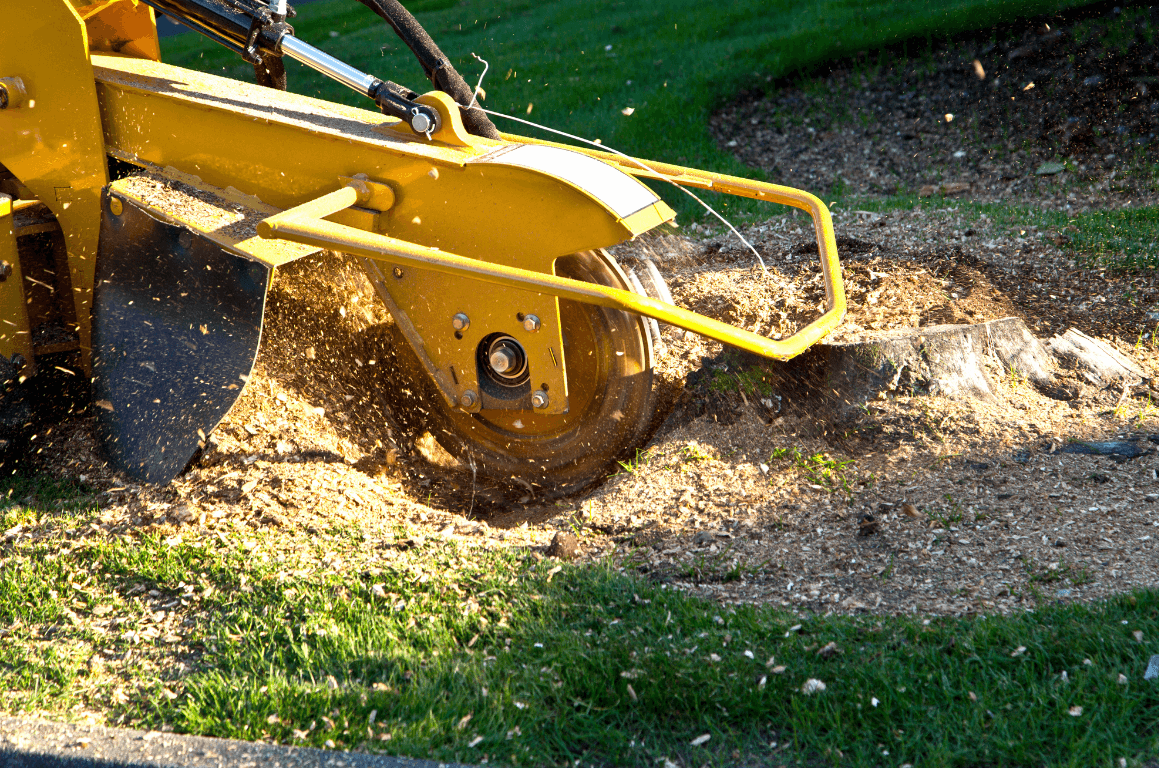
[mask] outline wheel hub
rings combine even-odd
[[[484,340],[484,357],[487,361],[486,372],[495,383],[507,387],[517,387],[525,383],[528,375],[527,357],[523,348],[516,339],[508,335],[498,335]]]

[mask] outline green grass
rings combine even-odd
[[[840,492],[850,500],[854,497],[856,480],[850,477],[853,470],[854,461],[850,459],[835,459],[824,453],[808,453],[797,447],[776,449],[769,459],[770,464],[786,460],[811,483],[830,492]]]
[[[885,198],[853,198],[843,201],[845,206],[878,212],[924,208],[958,214],[967,213],[970,219],[978,221],[984,216],[998,229],[1020,229],[1023,234],[1032,237],[1062,235],[1066,240],[1061,246],[1076,257],[1081,266],[1106,269],[1116,272],[1148,271],[1159,268],[1159,207],[1151,206],[1077,212],[1032,207],[1015,203],[983,203],[935,198],[920,198],[916,195],[904,194]]]
[[[536,3],[525,0],[418,1],[407,4],[472,85],[482,69],[470,53],[486,58],[492,67],[484,84],[489,108],[511,114],[534,120],[640,156],[742,175],[755,175],[730,155],[717,149],[706,128],[711,112],[743,89],[762,86],[774,78],[812,70],[825,60],[909,40],[914,50],[928,50],[930,39],[1083,4],[1082,0],[817,0],[804,3],[781,0],[736,0],[722,4],[691,0],[633,3],[622,0],[558,0]],[[421,70],[407,49],[378,18],[353,0],[331,0],[302,6],[293,24],[301,37],[353,65],[421,91],[425,89]],[[233,54],[194,34],[163,40],[165,60],[252,81],[252,69]],[[365,107],[369,102],[351,91],[291,62],[288,66],[291,90]],[[734,198],[719,199],[725,211],[769,210]],[[682,195],[662,191],[683,214],[691,211]],[[532,129],[500,120],[499,129],[521,134]],[[629,118],[621,113],[627,106],[636,110]]]
[[[683,765],[790,764],[1111,766],[1124,756],[1134,765],[1159,751],[1159,687],[1140,679],[1159,630],[1159,592],[1140,592],[1093,606],[1050,607],[1008,618],[948,619],[802,616],[765,608],[723,606],[658,586],[612,564],[561,567],[520,549],[486,553],[441,542],[383,555],[357,535],[293,542],[257,535],[245,542],[77,536],[78,519],[13,506],[0,514],[5,531],[19,515],[40,539],[0,544],[0,686],[6,693],[0,712],[100,712],[115,721],[201,734],[466,761],[522,765],[655,765],[668,758]],[[801,688],[811,677],[825,682],[826,691],[806,696]],[[825,660],[816,651],[833,641],[842,653]],[[1070,571],[1044,574],[1043,582],[1068,583]]]

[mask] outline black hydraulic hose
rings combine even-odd
[[[425,30],[399,0],[358,0],[385,20],[412,51],[435,87],[445,92],[461,105],[472,103],[474,94],[472,88],[457,71]],[[460,109],[464,126],[470,133],[487,138],[500,139],[498,130],[486,114],[480,109],[464,109]]]

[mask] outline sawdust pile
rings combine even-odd
[[[292,527],[315,532],[341,526],[380,530],[403,529],[412,522],[457,523],[468,532],[478,529],[451,503],[445,515],[414,500],[429,497],[433,478],[454,462],[422,431],[423,406],[400,391],[392,350],[389,319],[356,261],[324,252],[279,269],[269,294],[263,338],[255,368],[243,393],[186,472],[165,487],[140,486],[110,471],[95,436],[92,416],[66,420],[48,433],[35,457],[36,468],[101,491],[103,524],[113,529],[141,532],[187,525],[229,528]],[[461,490],[453,481],[447,488],[452,494]]]

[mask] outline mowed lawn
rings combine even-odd
[[[820,0],[800,3],[783,0],[734,0],[712,3],[690,0],[631,2],[624,0],[421,0],[406,3],[472,86],[484,68],[471,54],[487,59],[491,67],[484,82],[486,108],[542,123],[638,156],[741,175],[753,174],[712,143],[706,125],[714,108],[743,90],[763,85],[775,78],[811,70],[826,60],[905,41],[916,53],[925,49],[931,36],[944,36],[1086,4],[1061,0]],[[421,92],[429,87],[409,50],[378,17],[354,0],[329,0],[303,5],[293,23],[300,37],[352,65]],[[252,80],[252,68],[230,52],[198,36],[189,34],[163,40],[163,55],[168,62]],[[371,108],[369,100],[291,61],[287,66],[292,91]],[[500,131],[537,135],[536,129],[498,118]],[[682,213],[692,212],[683,196],[663,192]],[[755,204],[725,199],[746,212]]]

